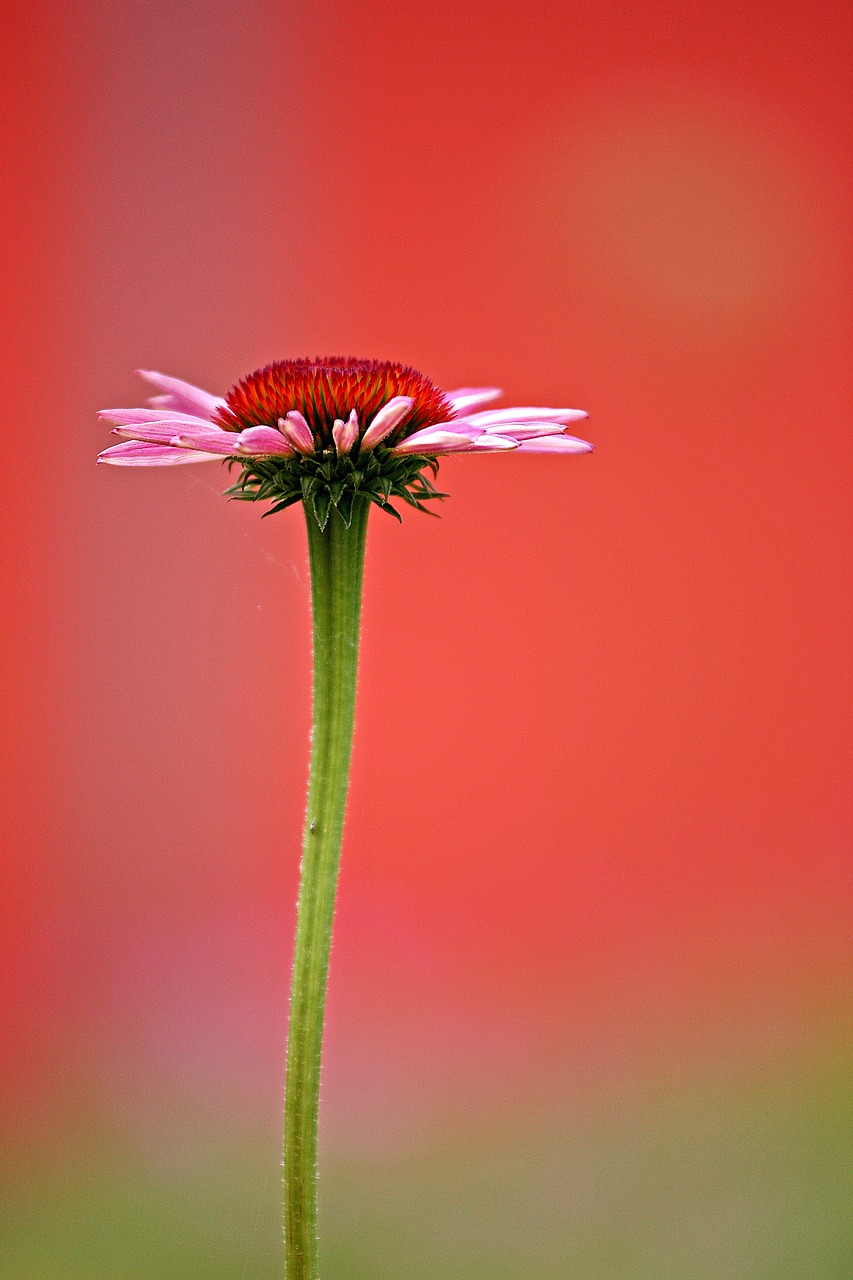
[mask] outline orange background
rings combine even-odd
[[[109,1135],[128,1163],[173,1135],[256,1125],[275,1146],[309,717],[310,636],[305,532],[296,512],[261,523],[257,510],[217,498],[226,480],[215,466],[141,473],[93,468],[106,439],[96,408],[141,402],[133,367],[159,368],[218,392],[271,358],[340,351],[411,362],[444,386],[499,383],[508,402],[585,406],[591,458],[473,457],[442,464],[442,520],[371,518],[355,757],[330,997],[322,1126],[328,1153],[386,1151],[439,1127],[631,1089],[836,1060],[850,997],[850,607],[849,6],[728,3],[688,13],[682,4],[435,4],[87,3],[4,14],[5,315],[2,348],[6,432],[3,725],[4,874],[1,992],[7,1007],[2,1104],[11,1151],[46,1152],[72,1169],[94,1133]]]

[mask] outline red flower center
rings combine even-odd
[[[356,409],[361,430],[365,430],[378,410],[395,396],[411,396],[414,402],[413,409],[399,434],[401,438],[433,423],[447,420],[453,416],[452,406],[443,393],[430,379],[413,369],[393,362],[339,357],[314,359],[295,359],[276,362],[245,377],[228,392],[225,407],[219,411],[219,422],[227,429],[238,431],[257,425],[275,426],[289,411],[298,410],[306,419],[319,445],[331,445],[334,419],[346,420],[352,409]]]

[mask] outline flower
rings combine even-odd
[[[440,496],[423,473],[426,467],[436,473],[438,456],[454,453],[513,451],[559,453],[587,453],[593,446],[567,433],[567,426],[588,416],[583,410],[532,407],[485,409],[502,394],[497,387],[464,387],[445,393],[419,372],[392,362],[342,358],[284,360],[264,367],[238,382],[223,400],[181,380],[143,369],[138,373],[158,390],[147,408],[109,409],[100,412],[123,442],[101,452],[98,462],[127,466],[162,466],[221,459],[242,465],[241,480],[228,491],[230,496],[247,500],[274,499],[274,511],[300,500],[312,501],[322,528],[333,505],[347,522],[354,495],[360,494],[397,516],[388,498],[398,495],[419,508],[424,500]]]
[[[426,473],[436,476],[440,457],[453,453],[513,451],[587,453],[593,446],[567,433],[568,425],[587,416],[582,410],[532,407],[489,409],[502,392],[494,387],[465,387],[445,393],[419,372],[392,362],[333,358],[276,362],[239,381],[223,399],[177,379],[146,370],[139,373],[157,390],[148,407],[102,410],[121,442],[101,453],[97,461],[123,466],[160,466],[218,459],[241,468],[240,479],[225,492],[234,499],[272,502],[266,516],[302,501],[306,514],[313,614],[314,690],[310,773],[297,914],[287,1051],[284,1130],[285,1269],[288,1276],[314,1280],[318,1273],[317,1222],[317,1125],[326,987],[353,735],[367,523],[372,504],[400,519],[389,499],[399,497],[420,510],[440,495]]]

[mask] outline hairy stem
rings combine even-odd
[[[318,1280],[316,1181],[317,1177],[317,1129],[321,1054],[328,966],[353,734],[364,556],[369,501],[356,500],[351,527],[347,528],[334,510],[323,532],[306,508],[312,588],[314,669],[312,742],[309,787],[298,905],[287,1056],[284,1138],[285,1242],[287,1280]]]

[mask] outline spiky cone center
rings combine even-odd
[[[392,447],[418,430],[453,418],[453,407],[438,387],[418,371],[393,362],[334,357],[314,360],[299,359],[276,362],[244,378],[232,388],[217,416],[219,425],[235,433],[257,426],[277,427],[294,446],[293,456],[235,457],[229,460],[229,467],[238,461],[242,468],[239,481],[226,492],[240,500],[272,500],[269,515],[302,500],[323,529],[333,511],[349,526],[356,497],[366,498],[399,519],[389,500],[395,496],[424,511],[423,503],[441,496],[425,473],[425,468],[437,472],[437,460],[428,454],[395,455]],[[384,405],[405,396],[412,402],[402,421],[378,444],[368,447],[370,426]],[[341,424],[352,422],[354,412],[358,430],[345,452],[339,446],[344,436]],[[292,430],[287,414],[298,415]]]
[[[453,416],[452,406],[441,390],[426,376],[411,368],[393,362],[339,357],[314,360],[296,359],[275,362],[241,379],[227,394],[224,408],[218,412],[222,427],[235,431],[262,425],[273,426],[294,410],[303,416],[319,449],[331,446],[334,422],[339,419],[346,421],[355,409],[362,434],[380,409],[391,400],[403,396],[412,398],[412,408],[404,423],[392,438],[398,440],[434,423],[444,421]]]

